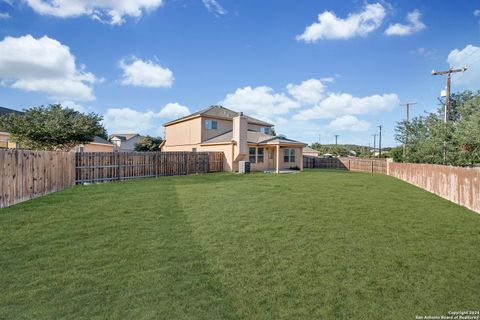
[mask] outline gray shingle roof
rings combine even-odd
[[[19,111],[7,108],[1,107],[0,108],[0,116],[2,116],[12,113],[19,114],[23,114],[24,112]]]
[[[139,134],[110,134],[108,138],[110,140],[115,137],[119,138],[119,139],[124,141],[129,140],[137,136],[139,136]]]
[[[96,136],[95,136],[93,141],[91,142],[95,143],[104,144],[113,145],[112,143],[100,137]]]
[[[191,114],[190,115],[173,120],[164,124],[164,126],[175,123],[182,120],[197,116],[209,116],[215,118],[215,117],[231,119],[238,116],[238,112],[229,109],[221,106],[214,105]],[[252,124],[256,124],[268,126],[274,126],[267,122],[245,115],[248,122]]]
[[[273,136],[265,134],[260,132],[252,131],[247,131],[247,142],[251,144],[266,144],[281,143],[300,144],[304,145],[304,143],[298,141],[292,140],[282,136]],[[212,143],[217,143],[230,142],[233,138],[233,134],[232,130],[224,133],[220,135],[207,140],[201,143],[209,144]]]

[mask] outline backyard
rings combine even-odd
[[[446,315],[449,311],[478,310],[480,303],[480,215],[399,180],[384,175],[327,170],[308,170],[298,174],[261,174],[239,175],[224,173],[193,176],[168,177],[76,187],[0,210],[0,319],[45,318],[214,319],[415,319],[415,315]]]

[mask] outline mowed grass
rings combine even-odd
[[[218,174],[162,178],[77,187],[0,210],[0,318],[65,319],[123,318],[128,319],[414,319],[416,315],[445,315],[448,311],[478,310],[480,306],[480,215],[396,179],[382,175],[311,169],[302,173],[285,175],[261,174],[240,175]]]

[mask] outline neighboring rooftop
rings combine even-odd
[[[7,108],[1,107],[0,108],[0,116],[2,116],[13,113],[17,114],[21,115],[19,114],[24,114],[24,112],[19,111]]]
[[[93,141],[92,142],[92,143],[103,144],[109,145],[113,145],[112,143],[108,141],[103,138],[96,136],[95,136]]]
[[[110,134],[108,137],[109,141],[110,140],[115,137],[123,141],[126,141],[131,139],[137,136],[139,136],[139,134]]]
[[[239,112],[234,111],[222,106],[214,105],[196,112],[184,117],[179,118],[171,121],[162,125],[166,126],[185,120],[199,116],[207,116],[215,118],[233,119],[235,117],[239,115]],[[247,121],[252,124],[255,124],[267,126],[274,126],[267,122],[245,115],[244,116],[248,119]]]

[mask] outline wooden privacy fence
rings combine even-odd
[[[349,158],[323,158],[307,156],[304,156],[304,168],[322,168],[341,169],[354,171],[369,172],[387,174],[387,164],[385,159],[371,159]]]
[[[74,185],[75,181],[74,154],[66,152],[32,151],[13,149],[7,150],[0,150],[0,208],[51,193]]]
[[[224,156],[222,152],[117,152],[113,153],[76,153],[75,158],[76,184],[84,183],[103,182],[141,178],[174,175],[184,175],[200,173],[218,172],[223,171]]]
[[[389,175],[397,178],[412,184],[458,204],[480,213],[480,168],[468,168],[429,164],[391,163],[388,164],[389,168]]]

